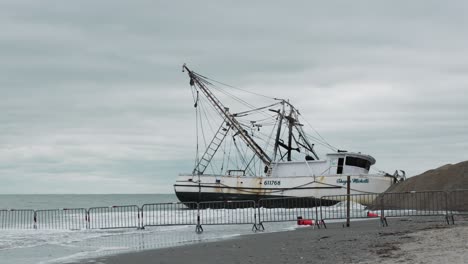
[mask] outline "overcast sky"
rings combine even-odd
[[[411,176],[436,167],[468,159],[468,4],[464,1],[285,1],[281,5],[272,1],[37,1],[0,1],[0,193],[172,193],[177,173],[191,172],[194,155],[194,109],[187,76],[180,71],[184,62],[198,72],[241,88],[275,97],[289,98],[300,110],[302,114],[329,143],[341,149],[366,153],[376,157],[376,168],[392,173],[396,169],[404,169]]]

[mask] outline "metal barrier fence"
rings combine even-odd
[[[88,212],[88,227],[91,229],[102,229],[125,228],[140,228],[140,210],[138,206],[134,205],[130,205],[126,206],[97,207],[90,208]]]
[[[244,224],[256,224],[256,205],[255,201],[227,201],[223,202],[200,202],[200,208],[206,208],[200,210],[200,225],[221,225]]]
[[[447,193],[440,191],[428,191],[426,192],[391,193],[386,193],[381,195],[383,200],[385,217],[392,217],[425,216],[447,216]]]
[[[87,210],[83,208],[74,208],[72,209],[63,209],[41,210],[37,210],[35,220],[37,229],[60,229],[79,230],[87,228]]]
[[[308,220],[308,223],[314,225],[319,218],[318,212],[318,208],[321,204],[321,200],[313,197],[292,197],[288,198],[282,198],[260,199],[258,203],[259,226],[263,229],[263,223],[268,222],[280,222]]]
[[[198,211],[190,208],[197,208],[197,203],[192,202],[190,203],[168,203],[146,204],[142,205],[142,220],[141,227],[152,226],[184,225],[197,225],[197,221]]]
[[[452,215],[468,215],[468,211],[466,211],[466,208],[468,208],[468,190],[456,190],[447,193],[447,209],[449,214]]]
[[[34,229],[35,227],[34,221],[35,217],[35,211],[33,210],[23,209],[19,210],[13,209],[7,210],[0,210],[0,229]]]
[[[387,226],[386,217],[445,216],[448,223],[454,223],[454,215],[468,215],[468,190],[457,190],[448,192],[437,191],[373,194],[359,194],[324,196],[319,198],[309,197],[297,197],[261,199],[257,202],[253,201],[242,201],[175,203],[166,203],[144,204],[141,209],[137,205],[104,207],[95,207],[88,210],[83,208],[46,210],[0,210],[0,229],[69,229],[73,230],[86,229],[137,228],[143,228],[147,226],[195,225],[198,233],[203,231],[202,225],[219,225],[252,224],[255,230],[264,229],[263,223],[295,221],[313,225],[325,224],[325,220],[347,220],[348,225],[350,219],[368,218],[379,217],[383,224]]]
[[[320,220],[324,221],[327,220],[352,219],[359,219],[380,216],[382,211],[381,202],[377,194],[353,194],[349,195],[345,195],[323,196],[321,200],[328,201],[335,201],[335,204],[330,206],[320,206]],[[369,207],[371,207],[373,211],[368,210]]]

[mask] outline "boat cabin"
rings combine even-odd
[[[347,152],[339,152],[326,154],[326,160],[309,160],[301,161],[277,162],[272,164],[273,169],[271,176],[314,176],[337,175],[343,174],[344,175],[363,175],[368,174],[370,168],[376,161],[372,156],[359,153]]]

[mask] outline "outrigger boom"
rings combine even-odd
[[[199,75],[193,72],[184,64],[182,69],[187,71],[190,78],[190,85],[198,87],[217,110],[219,114],[221,114],[232,128],[236,131],[246,143],[248,147],[252,149],[256,154],[263,162],[268,168],[267,170],[271,172],[271,159],[263,150],[248,134],[246,130],[242,128],[242,127],[233,115],[229,112],[229,108],[225,107],[208,88],[203,84],[208,81],[204,79]]]

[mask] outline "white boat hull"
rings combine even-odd
[[[238,200],[258,200],[264,198],[293,197],[306,197],[321,198],[325,196],[330,196],[345,195],[347,192],[347,175],[308,176],[264,177],[228,176],[206,175],[179,175],[174,186],[176,195],[181,202],[217,201]],[[394,178],[390,176],[376,175],[355,175],[351,177],[351,194],[381,193],[388,189],[394,182]]]

